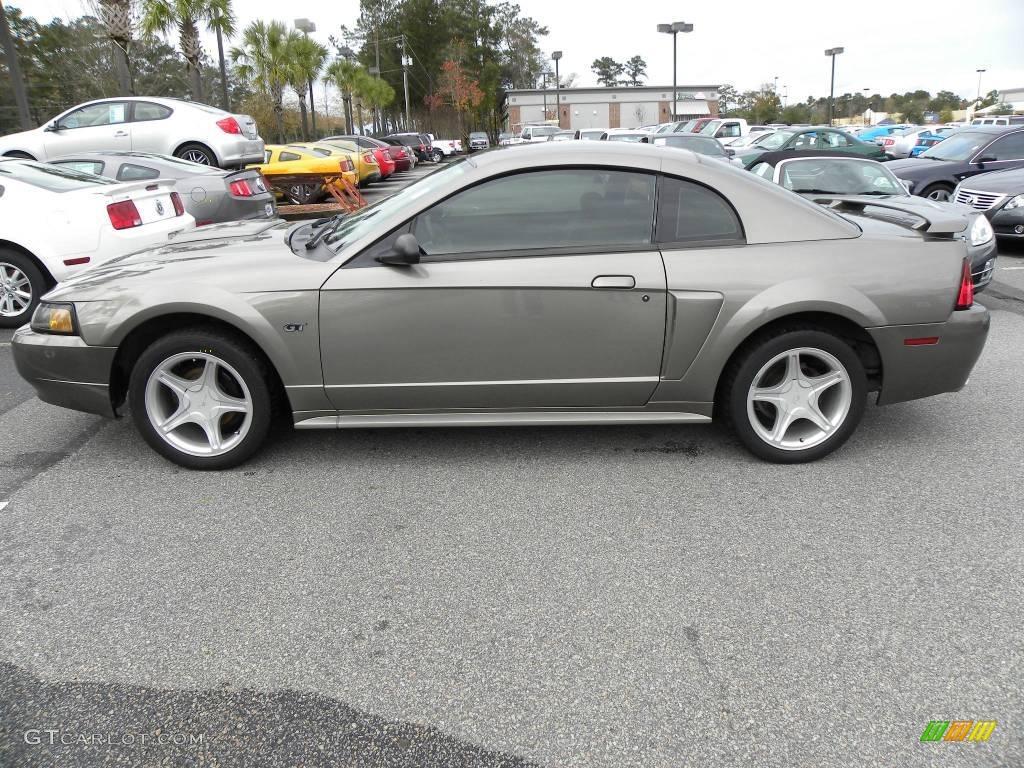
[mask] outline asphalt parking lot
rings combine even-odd
[[[1024,248],[1004,249],[991,291],[980,299],[994,311],[989,345],[963,392],[869,411],[850,444],[820,463],[787,467],[759,463],[717,426],[407,430],[282,433],[253,462],[223,473],[188,473],[157,457],[125,420],[110,421],[41,404],[12,369],[9,331],[0,332],[0,653],[0,765],[654,766],[1019,766],[1024,764],[1024,531],[1020,523],[1024,500]],[[997,720],[987,743],[921,743],[930,720]]]

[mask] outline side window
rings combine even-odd
[[[736,244],[745,242],[742,226],[734,210],[726,200],[713,190],[695,183],[672,177],[664,177],[659,196],[656,237],[659,244]]]
[[[54,164],[69,168],[78,171],[97,175],[101,175],[104,167],[104,163],[99,161],[63,161],[55,162]]]
[[[651,242],[654,214],[656,180],[654,175],[622,170],[581,168],[527,172],[491,180],[457,194],[422,213],[414,222],[414,231],[424,251],[430,255],[486,253],[537,249],[642,246]]]
[[[1024,132],[1020,132],[1008,135],[1001,138],[982,151],[982,156],[988,156],[995,157],[996,161],[1019,160],[1024,160]]]
[[[126,121],[127,104],[123,102],[105,102],[86,106],[72,112],[61,119],[59,125],[59,129],[70,129],[88,127],[97,127],[122,123]]]
[[[133,118],[135,122],[144,121],[161,120],[169,117],[173,113],[170,108],[158,104],[147,102],[136,102],[134,106]]]
[[[827,147],[834,148],[850,147],[850,143],[844,134],[837,132],[824,132],[823,135]]]
[[[725,138],[733,138],[741,136],[741,126],[737,123],[729,123],[720,128],[716,134],[716,137]]]
[[[811,150],[816,148],[817,133],[813,132],[799,134],[793,140],[789,148],[799,150]]]
[[[284,162],[293,161],[301,159],[301,156],[297,154],[285,151],[282,151],[279,156],[279,162]]]
[[[157,169],[129,163],[125,163],[119,169],[116,178],[121,181],[131,181],[155,179],[160,177],[160,173]]]

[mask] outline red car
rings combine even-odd
[[[411,170],[412,162],[407,150],[403,147],[395,147],[372,137],[357,135],[340,135],[330,137],[325,141],[338,140],[343,140],[354,143],[362,149],[371,150],[381,167],[382,178],[386,177],[396,171]],[[382,156],[387,159],[382,162]],[[385,167],[390,165],[390,171]]]

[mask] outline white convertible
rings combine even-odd
[[[0,160],[0,327],[17,327],[29,321],[40,296],[57,284],[90,267],[119,256],[163,244],[176,234],[195,227],[195,219],[187,213],[171,179],[123,183],[54,165],[23,160]]]

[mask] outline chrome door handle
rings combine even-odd
[[[636,283],[634,276],[626,275],[605,275],[595,277],[592,282],[592,288],[599,289],[631,289],[635,287]]]
[[[114,137],[125,137],[129,135],[126,131],[119,131],[115,132]]]

